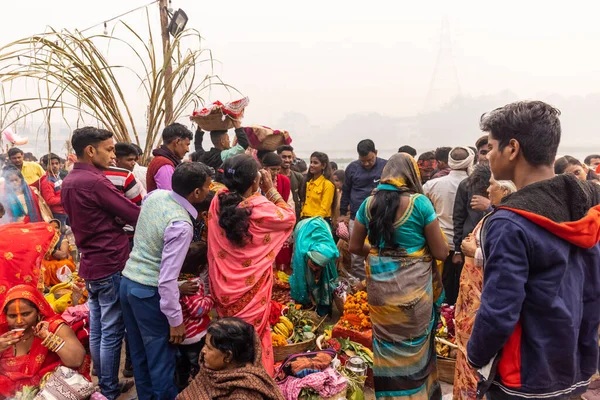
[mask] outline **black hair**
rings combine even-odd
[[[396,216],[401,200],[401,193],[396,191],[390,191],[382,190],[376,192],[373,197],[370,210],[371,218],[368,224],[368,238],[371,245],[377,248],[383,245],[383,247],[396,248],[395,239],[395,230],[394,225],[397,219]]]
[[[11,305],[16,301],[18,300],[35,309],[39,312],[39,310],[37,306],[31,301],[27,299],[23,298],[18,298],[20,299],[14,299],[8,302],[3,310],[5,315],[8,313],[8,309],[10,305]]]
[[[440,147],[435,150],[435,159],[439,162],[443,162],[447,164],[448,162],[448,158],[449,154],[452,149],[453,148],[447,147]]]
[[[345,180],[345,171],[340,169],[338,169],[333,173],[333,177],[334,176],[343,183]]]
[[[332,161],[330,161],[330,165],[332,172],[334,172],[338,170],[338,164],[336,162]]]
[[[258,173],[258,167],[256,161],[249,155],[241,154],[226,160],[223,165],[222,183],[229,189],[229,193],[221,193],[219,196],[219,225],[225,232],[226,237],[230,242],[239,247],[242,247],[252,240],[252,236],[249,232],[251,209],[238,207],[239,203],[244,200],[243,196],[253,185]]]
[[[124,142],[119,142],[115,144],[115,155],[117,158],[126,157],[131,155],[135,155],[138,158],[139,154],[138,150],[133,144]]]
[[[469,146],[469,150],[470,148],[473,152],[474,156],[473,164],[477,164],[479,160],[479,153],[477,148],[472,146]]]
[[[296,159],[294,164],[291,166],[291,170],[293,170],[300,173],[304,173],[308,169],[307,165],[305,161],[301,159]]]
[[[144,155],[144,152],[140,146],[134,143],[131,143],[132,146],[136,148],[139,158],[140,157]]]
[[[294,150],[292,146],[288,145],[282,145],[277,148],[277,154],[280,154],[285,151],[289,151],[293,153]]]
[[[569,165],[578,166],[582,166],[581,162],[572,156],[567,155],[563,157],[561,157],[554,162],[554,168],[555,174],[559,175],[565,173],[566,168],[567,169]]]
[[[280,166],[282,165],[282,161],[281,157],[277,154],[273,152],[268,152],[262,159],[262,163],[264,167],[269,167]]]
[[[202,188],[210,176],[210,171],[207,166],[201,163],[184,162],[178,165],[173,174],[172,179],[172,190],[181,196],[186,197],[196,189]]]
[[[28,152],[24,154],[24,158],[29,158],[33,160],[35,162],[37,162],[38,161],[36,157],[34,156],[32,152]]]
[[[269,150],[258,150],[256,154],[257,159],[262,163],[263,159],[267,154],[271,153],[275,154],[275,153]]]
[[[226,130],[216,130],[214,131],[210,131],[210,135],[211,141],[212,142],[214,146],[217,146],[219,144],[222,137],[222,136],[227,134],[229,132]]]
[[[488,196],[487,191],[489,184],[491,176],[491,170],[488,163],[483,164],[477,164],[468,179],[468,186],[473,190],[471,190],[474,195],[478,195],[486,197]]]
[[[477,140],[475,146],[477,151],[474,153],[477,153],[480,148],[484,146],[487,146],[489,141],[488,136],[489,135],[484,135]]]
[[[590,164],[592,159],[600,159],[600,155],[596,154],[592,154],[587,156],[584,161],[585,164],[588,165]]]
[[[42,165],[45,169],[49,168],[49,163],[53,160],[58,160],[60,164],[61,161],[62,163],[62,159],[59,156],[54,153],[49,153],[51,154],[46,154],[41,157],[40,160],[40,165]]]
[[[333,184],[332,177],[333,179],[333,174],[331,168],[328,155],[322,152],[313,152],[310,157],[310,159],[317,158],[324,167],[322,174],[324,178],[328,180]],[[314,178],[314,175],[309,172],[306,175],[303,186],[301,196],[302,200],[305,200],[306,196],[306,188],[307,184],[310,180]],[[334,198],[331,207],[332,216],[333,214],[334,216],[337,208],[337,191],[334,191]]]
[[[0,201],[0,214],[5,214],[5,210],[4,206]]]
[[[181,124],[177,123],[174,123],[163,129],[162,135],[163,144],[167,145],[177,139],[188,139],[193,140],[193,134],[188,128]]]
[[[512,103],[483,115],[480,121],[480,127],[482,131],[490,133],[492,139],[498,140],[500,152],[507,146],[511,139],[518,141],[524,158],[530,164],[534,166],[544,165],[552,166],[556,156],[561,137],[560,111],[546,103],[539,101],[522,101]]]
[[[7,153],[9,158],[15,155],[20,154],[24,154],[22,150],[18,148],[14,147],[12,148],[10,148]]]
[[[189,248],[181,268],[181,273],[186,274],[197,274],[201,272],[208,264],[207,252],[208,247],[206,242],[201,241],[197,242],[192,242]]]
[[[412,156],[413,158],[416,157],[417,153],[416,149],[408,145],[403,145],[405,146],[401,146],[398,150],[398,153],[406,153]]]
[[[113,138],[113,133],[107,130],[101,129],[94,127],[88,126],[74,130],[71,140],[72,146],[76,153],[77,157],[83,157],[85,148],[91,145],[96,148],[99,143],[106,140]]]
[[[433,151],[429,151],[419,155],[418,160],[419,161],[436,160],[435,152]]]
[[[369,139],[365,139],[360,141],[357,146],[357,150],[358,154],[362,157],[366,156],[370,153],[376,153],[377,151],[375,147],[375,145],[373,141]]]
[[[227,317],[212,321],[208,326],[207,333],[211,335],[210,342],[211,346],[224,353],[231,353],[232,358],[232,362],[240,364],[254,363],[256,354],[254,345],[256,332],[254,327],[241,319],[233,317]]]
[[[211,191],[207,194],[207,195],[205,199],[202,201],[193,205],[195,208],[199,213],[204,212],[209,210],[211,202],[215,196],[215,192]]]

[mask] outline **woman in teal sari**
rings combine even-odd
[[[329,224],[321,216],[302,220],[297,225],[294,232],[295,245],[292,261],[293,274],[290,278],[291,295],[294,300],[301,304],[316,304],[317,313],[321,316],[330,314],[333,301],[333,292],[335,288],[335,281],[338,276],[335,261],[339,256],[339,252],[333,238]]]
[[[449,252],[447,243],[440,229],[434,208],[429,200],[423,193],[417,164],[409,154],[397,153],[389,159],[382,173],[380,184],[375,194],[364,201],[357,214],[350,244],[350,252],[363,256],[369,256],[366,270],[368,298],[373,330],[375,392],[378,399],[440,399],[442,395],[437,377],[434,335],[438,313],[443,297],[440,268],[436,260],[444,260]],[[365,242],[367,236],[371,245]]]

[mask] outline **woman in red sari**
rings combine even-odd
[[[60,316],[55,313],[39,291],[31,286],[23,284],[15,286],[8,291],[2,305],[2,312],[0,319],[0,396],[4,398],[11,398],[25,386],[38,386],[45,374],[52,372],[61,365],[77,370],[89,379],[89,363],[86,359],[86,352],[72,330]]]
[[[225,161],[223,168],[223,182],[227,188],[220,191],[211,204],[208,216],[208,254],[210,287],[219,316],[235,316],[253,325],[261,339],[263,364],[269,373],[273,375],[273,355],[269,324],[270,305],[273,281],[272,266],[277,254],[292,231],[296,220],[294,209],[289,206],[274,187],[270,174],[266,171],[258,171],[257,163],[251,156],[239,155]],[[259,185],[266,196],[259,194]]]

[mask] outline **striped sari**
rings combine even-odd
[[[440,399],[442,395],[437,376],[434,336],[438,318],[438,310],[444,297],[441,280],[441,265],[434,262],[426,249],[408,255],[404,249],[382,249],[378,251],[374,249],[368,260],[367,271],[367,284],[369,296],[370,314],[373,326],[374,374],[376,399]]]

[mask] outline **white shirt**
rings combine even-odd
[[[451,250],[454,250],[453,237],[453,220],[454,204],[458,185],[469,176],[466,171],[458,170],[453,170],[446,176],[428,181],[423,187],[425,195],[430,199],[436,211],[442,230],[445,235]]]
[[[141,184],[145,191],[147,189],[146,183],[147,167],[140,166],[140,165],[136,163],[132,171],[135,177],[137,182],[141,183]]]

